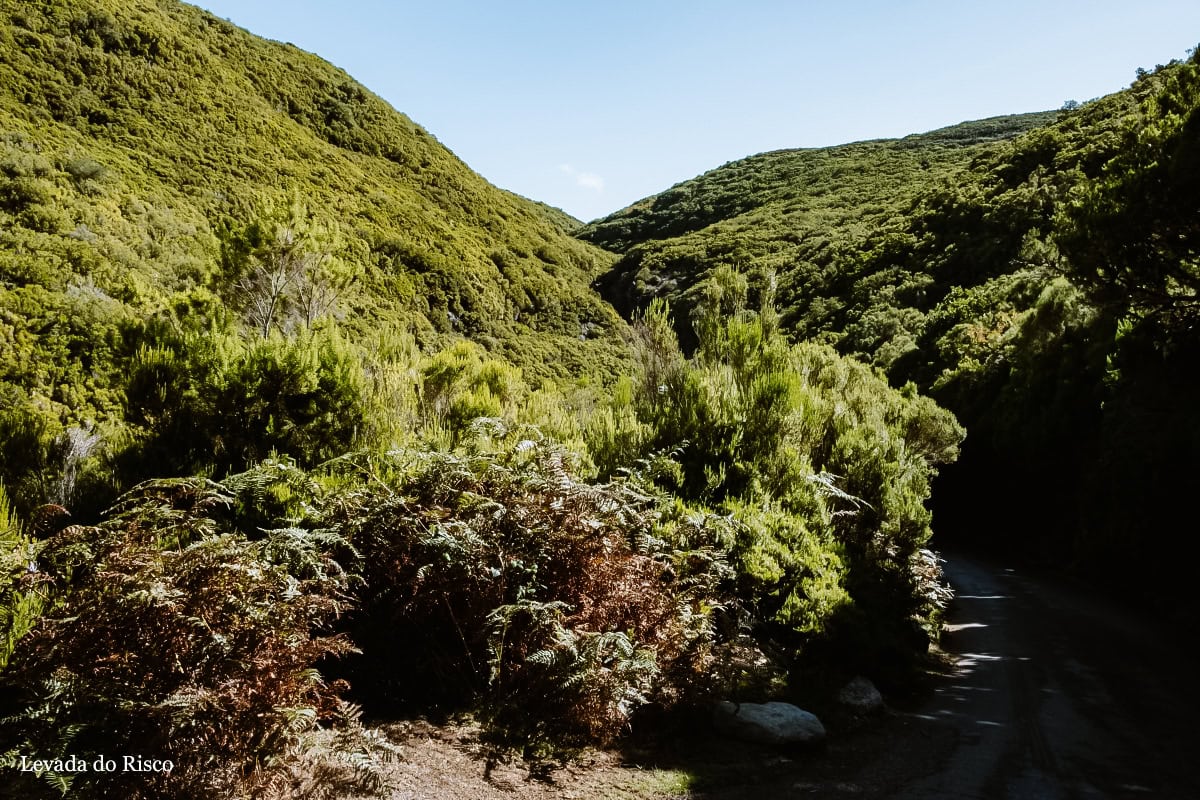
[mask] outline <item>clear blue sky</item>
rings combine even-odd
[[[261,36],[291,42],[334,63],[422,125],[477,171],[497,185],[561,208],[588,221],[726,162],[767,150],[828,145],[925,131],[969,119],[1057,108],[1070,99],[1082,101],[1121,89],[1134,80],[1136,70],[1181,57],[1200,41],[1200,3],[1196,0],[913,0],[821,2],[666,0],[421,0],[201,0],[201,6]]]

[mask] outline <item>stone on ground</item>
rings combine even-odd
[[[864,714],[874,712],[883,706],[883,700],[881,694],[870,680],[859,675],[848,682],[839,693],[838,702],[855,712]]]
[[[723,702],[718,703],[714,711],[714,723],[717,730],[732,737],[751,742],[771,745],[808,744],[823,740],[826,734],[824,727],[815,715],[789,703],[775,701],[763,704]]]

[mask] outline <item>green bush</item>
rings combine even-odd
[[[218,476],[238,471],[274,453],[289,455],[306,466],[340,455],[353,446],[364,422],[362,362],[336,330],[320,328],[287,339],[279,335],[247,340],[232,334],[191,335],[161,346],[143,346],[133,362],[127,387],[129,421],[145,431],[145,439],[130,468],[176,475],[207,471]]]
[[[518,403],[528,391],[519,371],[502,361],[488,357],[479,346],[467,341],[460,341],[433,355],[423,366],[421,372],[421,399],[425,418],[436,426],[444,428],[452,445],[462,438],[471,422],[480,417],[513,417]]]
[[[964,432],[949,413],[911,391],[896,391],[869,368],[816,344],[789,345],[780,334],[769,293],[762,294],[757,311],[748,306],[748,281],[730,269],[719,267],[705,285],[694,317],[697,345],[694,357],[686,359],[677,342],[666,305],[656,300],[636,327],[640,373],[628,392],[618,392],[605,414],[589,426],[590,445],[609,469],[614,455],[642,457],[670,452],[678,471],[662,473],[659,483],[682,498],[734,516],[742,526],[725,551],[738,573],[739,596],[753,609],[755,618],[790,633],[792,643],[823,632],[850,605],[882,631],[901,636],[912,618],[925,619],[932,612],[921,584],[921,551],[930,537],[930,514],[925,505],[937,465],[954,460]]]
[[[705,569],[688,564],[670,526],[660,526],[660,502],[623,482],[596,485],[582,482],[573,473],[570,454],[538,442],[527,430],[505,431],[497,421],[487,421],[493,443],[477,454],[460,456],[426,452],[396,452],[375,466],[376,479],[333,497],[329,518],[361,553],[362,598],[351,622],[352,637],[363,655],[351,661],[350,681],[370,709],[481,707],[493,743],[520,748],[528,757],[539,758],[578,746],[612,741],[643,703],[684,692],[680,685],[701,672],[711,633],[709,617],[717,605],[718,582],[695,574],[719,569],[713,556]]]
[[[3,483],[0,483],[0,673],[2,673],[19,641],[34,628],[48,604],[50,591],[49,582],[36,568],[40,544],[31,537],[24,534],[22,526],[5,492]]]

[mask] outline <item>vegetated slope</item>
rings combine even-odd
[[[88,325],[98,314],[144,316],[202,287],[239,308],[236,239],[299,199],[302,221],[323,233],[311,247],[338,260],[342,273],[337,307],[349,329],[364,332],[387,326],[412,330],[425,345],[464,334],[522,366],[534,377],[563,377],[611,370],[626,357],[618,333],[623,324],[587,285],[611,257],[562,233],[574,220],[488,184],[420,127],[332,65],[295,47],[258,38],[199,9],[176,2],[93,0],[29,3],[4,0],[0,6],[0,296],[6,352],[2,380],[37,393],[59,407],[82,408],[107,379],[106,333]],[[13,375],[13,360],[40,363],[36,373]],[[72,374],[71,360],[89,362],[82,375]]]
[[[928,543],[930,480],[956,456],[963,431],[948,411],[822,345],[787,342],[771,299],[731,268],[715,270],[700,292],[693,352],[681,348],[663,304],[629,327],[588,286],[613,256],[566,236],[576,220],[488,186],[422,131],[324,62],[175,3],[0,3],[0,607],[0,753],[170,757],[179,768],[166,773],[20,773],[12,786],[23,797],[283,796],[349,788],[386,796],[377,768],[389,748],[359,726],[353,699],[372,713],[463,709],[478,713],[495,753],[515,748],[536,764],[621,736],[641,709],[810,693],[814,671],[831,684],[854,673],[903,682],[935,633],[948,596]]]
[[[1129,564],[1176,527],[1180,500],[1200,490],[1192,464],[1200,450],[1200,429],[1192,412],[1200,398],[1194,367],[1200,360],[1197,331],[1200,185],[1195,156],[1200,127],[1196,57],[1145,72],[1127,90],[1035,120],[1045,124],[1006,140],[959,151],[967,160],[923,172],[859,160],[858,196],[846,190],[844,173],[829,172],[827,185],[793,187],[774,174],[785,158],[830,162],[851,157],[847,149],[761,156],[716,171],[585,228],[583,237],[626,251],[620,262],[599,284],[624,309],[659,293],[688,304],[688,288],[717,264],[734,263],[751,272],[776,274],[786,325],[796,337],[821,339],[886,371],[895,386],[911,380],[956,413],[969,432],[962,459],[942,477],[937,497],[942,530],[953,529],[994,545],[1026,548],[1047,558],[1084,567],[1116,589],[1111,576],[1120,571],[1120,590],[1196,608],[1180,587],[1197,546],[1187,541],[1152,570],[1131,570]],[[695,215],[683,197],[725,197],[722,207],[745,213]],[[810,226],[804,217],[813,195],[837,198],[836,211]],[[890,198],[881,187],[908,183]],[[806,206],[786,197],[802,191]],[[741,186],[741,196],[719,186]]]
[[[1054,118],[1050,113],[1007,116],[967,123],[901,139],[868,141],[827,148],[788,150],[765,153],[725,165],[581,228],[577,236],[624,255],[597,285],[623,314],[647,304],[651,297],[666,297],[676,306],[690,310],[698,300],[693,287],[717,264],[774,270],[779,279],[779,299],[787,313],[800,297],[840,295],[841,270],[849,251],[909,205],[920,187],[967,163],[994,142],[1009,138]]]

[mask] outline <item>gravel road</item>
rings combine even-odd
[[[945,569],[958,594],[943,647],[958,659],[958,673],[915,713],[918,718],[950,726],[957,733],[956,745],[943,767],[888,794],[895,800],[993,798],[1066,800],[1100,798],[1200,798],[1200,670],[1193,654],[1195,630],[1176,630],[1142,619],[1071,586],[962,556],[950,556]]]

